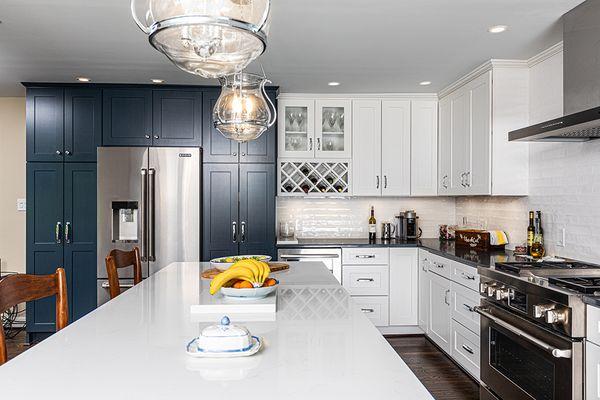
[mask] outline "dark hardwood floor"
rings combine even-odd
[[[430,392],[436,400],[479,400],[479,385],[473,380],[455,364],[431,342],[423,336],[386,336],[387,340],[418,378]]]

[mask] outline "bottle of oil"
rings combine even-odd
[[[376,219],[374,215],[374,208],[372,205],[370,213],[370,217],[368,221],[369,229],[369,242],[375,242],[376,238]]]
[[[534,211],[529,211],[529,224],[527,228],[527,254],[531,254],[531,250],[534,240],[535,233],[534,216]]]
[[[535,233],[533,243],[531,248],[530,255],[535,258],[542,258],[545,254],[543,231],[541,217],[541,211],[536,211],[535,228]]]

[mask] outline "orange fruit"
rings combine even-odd
[[[240,288],[240,284],[245,281],[240,280],[236,280],[233,285],[232,287],[235,288]]]
[[[240,281],[239,286],[235,286],[233,287],[240,288],[253,288],[253,284],[247,281]]]
[[[273,286],[278,283],[277,282],[276,280],[272,278],[268,278],[263,284],[263,287],[268,287]]]

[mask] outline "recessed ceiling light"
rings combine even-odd
[[[159,84],[165,83],[165,80],[161,79],[151,79],[152,83]]]
[[[430,85],[431,83],[431,81],[423,81],[419,83],[419,85],[424,86]]]
[[[340,82],[339,82],[331,81],[333,82],[329,82],[328,85],[331,86],[339,86],[340,84]]]
[[[76,77],[76,81],[77,80],[80,82],[90,82],[91,80],[90,78],[84,77]]]
[[[508,27],[505,25],[495,25],[497,26],[492,26],[488,28],[488,32],[493,33],[501,33],[506,31]]]

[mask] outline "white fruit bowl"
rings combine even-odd
[[[230,268],[234,263],[243,259],[255,258],[260,261],[269,262],[273,257],[266,255],[239,255],[237,256],[231,256],[215,258],[210,261],[211,267],[219,270],[224,271]],[[229,258],[235,259],[233,262],[229,262],[223,261]]]
[[[243,288],[223,287],[220,289],[222,294],[227,297],[243,299],[259,299],[264,298],[275,291],[276,291],[279,281],[276,285],[266,287],[252,288]]]

